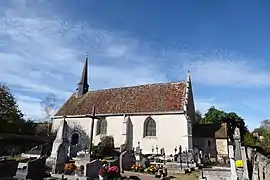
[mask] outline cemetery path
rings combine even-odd
[[[134,172],[129,171],[125,171],[123,175],[122,173],[122,176],[130,177],[131,176],[136,176],[142,180],[156,180],[156,178],[154,178],[154,175],[147,174]]]

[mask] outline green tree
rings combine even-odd
[[[242,141],[244,141],[244,137],[246,132],[248,132],[248,130],[246,126],[243,118],[238,115],[234,112],[227,112],[217,109],[213,106],[208,109],[201,121],[202,124],[219,124],[223,122],[225,122],[229,125],[228,126],[229,137],[232,139],[234,132],[234,130],[236,126],[240,128],[241,136]]]
[[[248,131],[244,134],[244,138],[243,145],[252,147],[255,146],[261,146],[261,141],[251,133]]]
[[[217,109],[213,106],[211,107],[210,107],[201,120],[201,123],[204,124],[214,124],[219,123],[226,118],[226,113],[223,111]]]
[[[29,119],[25,121],[23,121],[25,122],[21,124],[19,131],[19,133],[27,135],[36,135],[36,131],[37,125],[33,120]]]
[[[22,124],[24,123],[23,116],[22,112],[19,109],[16,100],[12,94],[11,93],[9,88],[4,84],[0,84],[0,133],[18,133],[20,129]]]
[[[260,127],[259,127],[255,129],[254,129],[253,133],[258,133],[259,137],[262,137],[262,139],[260,139],[260,145],[264,150],[266,153],[270,153],[270,132],[269,125],[267,121],[270,121],[268,120],[264,120],[263,122],[262,120]]]

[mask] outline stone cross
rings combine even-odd
[[[235,158],[236,162],[238,160],[242,160],[241,149],[241,144],[240,140],[241,142],[240,129],[237,127],[235,127],[233,138],[234,138],[235,148]]]
[[[94,125],[94,121],[95,119],[99,119],[96,115],[96,110],[94,105],[92,108],[92,114],[87,116],[88,117],[90,117],[92,119],[91,124],[91,132],[90,136],[89,151],[89,161],[91,161],[91,155],[92,147],[93,137]]]

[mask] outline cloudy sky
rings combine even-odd
[[[258,1],[252,0],[224,1],[208,0],[204,1],[186,0],[172,0],[168,1],[158,0],[153,1],[139,0],[134,1],[118,0],[111,1],[99,0],[82,0],[78,1],[70,0],[9,0],[0,2],[0,81],[5,83],[11,88],[17,99],[20,107],[27,116],[36,119],[42,118],[40,102],[49,93],[54,93],[57,98],[58,107],[74,92],[81,72],[86,53],[89,54],[90,88],[95,89],[171,81],[186,80],[187,70],[191,70],[196,108],[204,112],[212,105],[227,111],[234,111],[243,117],[248,123],[248,127],[252,129],[262,120],[270,117],[270,64],[269,60],[270,54],[270,25],[269,21],[270,13],[270,2],[266,0]]]

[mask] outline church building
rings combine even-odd
[[[192,127],[191,122],[195,120],[195,112],[190,73],[188,71],[187,79],[184,81],[140,85],[128,87],[120,87],[107,89],[95,90],[91,91],[88,84],[88,58],[86,58],[80,82],[77,84],[77,89],[58,111],[53,118],[52,130],[55,131],[59,128],[61,122],[65,119],[72,130],[68,135],[71,142],[75,135],[77,139],[76,143],[81,144],[82,149],[88,146],[90,134],[93,133],[93,142],[96,146],[100,142],[100,138],[105,135],[112,136],[114,139],[115,148],[119,148],[125,144],[129,150],[139,146],[143,154],[160,154],[160,150],[164,149],[166,155],[174,154],[176,149],[181,145],[183,151],[193,149],[192,138]],[[94,131],[91,133],[91,124],[92,120],[91,115],[93,105],[96,109],[96,116],[100,118],[94,120]]]

